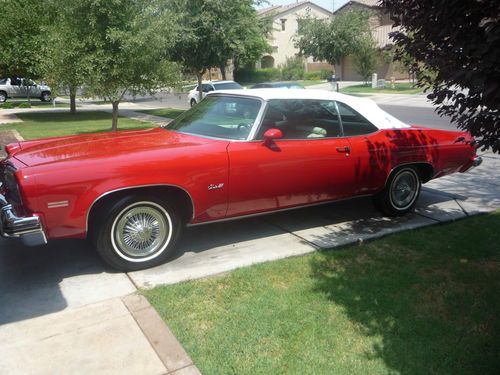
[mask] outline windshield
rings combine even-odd
[[[226,83],[214,83],[215,90],[226,90],[243,89],[243,87],[237,83],[235,82],[230,82]]]
[[[211,96],[209,95],[198,104],[182,114],[164,128],[190,134],[227,139],[234,139],[243,140],[247,139],[261,106],[261,102],[256,99],[227,96]]]
[[[7,78],[2,78],[4,79],[0,79],[0,85],[5,85],[7,82]]]

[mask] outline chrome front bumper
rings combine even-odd
[[[0,194],[0,236],[7,238],[20,238],[23,244],[29,246],[33,246],[45,244],[48,242],[41,222],[39,216],[21,217],[17,216],[12,205],[8,203],[4,196]]]

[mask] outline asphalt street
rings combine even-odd
[[[395,117],[406,123],[428,127],[449,130],[457,130],[456,125],[451,123],[449,117],[439,116],[435,111],[433,107],[424,107],[402,106],[398,105],[378,104],[381,108]]]

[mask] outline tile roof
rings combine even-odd
[[[258,10],[257,11],[258,15],[264,15],[268,14],[272,12],[274,14],[279,14],[303,5],[308,4],[321,9],[329,13],[331,13],[330,11],[310,1],[299,1],[284,5],[278,5],[272,6]]]

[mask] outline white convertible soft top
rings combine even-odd
[[[209,95],[216,95],[225,94],[259,98],[266,101],[274,99],[300,99],[323,100],[334,100],[344,103],[356,111],[368,120],[379,129],[407,128],[411,126],[404,123],[383,110],[371,99],[352,96],[324,90],[304,89],[273,89],[267,88],[265,89],[233,90],[222,90],[209,93]]]

